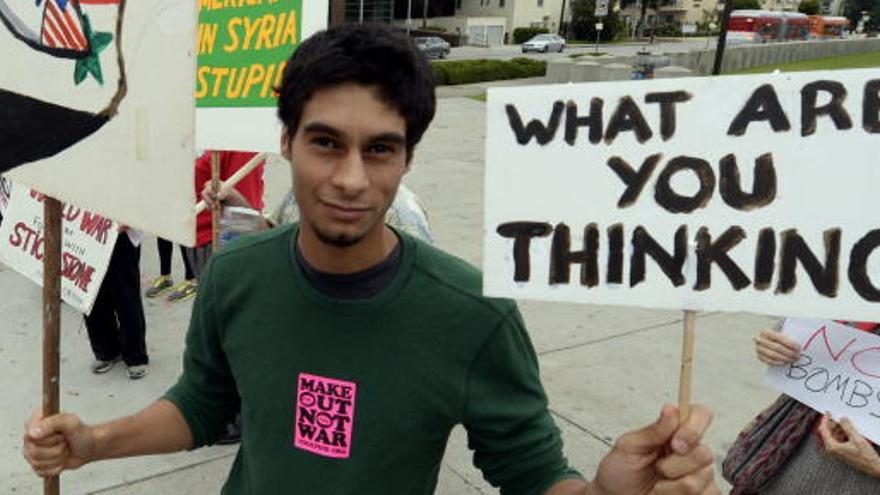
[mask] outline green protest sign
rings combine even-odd
[[[275,107],[274,89],[280,81],[286,60],[302,39],[302,0],[199,0],[199,21],[197,37],[197,65],[195,93],[197,107]]]

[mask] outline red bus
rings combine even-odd
[[[810,38],[810,22],[809,18],[806,14],[791,12],[783,12],[783,30],[781,40],[786,41],[793,41],[806,40]]]
[[[828,16],[809,16],[811,37],[817,39],[834,39],[845,38],[849,28],[849,21],[846,17]]]
[[[783,13],[761,10],[737,10],[732,12],[728,25],[728,39],[733,43],[764,43],[783,39],[782,37],[784,22]]]

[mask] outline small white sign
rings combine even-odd
[[[61,292],[62,300],[77,310],[86,314],[90,312],[108,267],[118,234],[118,224],[98,214],[67,204],[63,207],[61,274],[62,278]],[[43,224],[43,195],[17,183],[13,189],[10,203],[0,228],[0,261],[41,286],[43,282],[44,229]]]
[[[768,367],[765,377],[766,383],[820,412],[830,412],[835,419],[846,417],[853,421],[861,434],[880,446],[880,337],[871,333],[857,330],[832,321],[808,319],[787,319],[782,331],[802,346],[802,357],[792,365]]]
[[[598,31],[602,31],[604,27],[602,22],[595,24],[595,29]]]

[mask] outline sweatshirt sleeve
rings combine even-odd
[[[216,315],[216,306],[214,302],[214,280],[211,269],[206,269],[197,294],[187,335],[183,361],[183,371],[176,384],[163,397],[177,406],[186,421],[193,436],[193,448],[211,444],[221,437],[227,424],[232,420],[239,407],[240,399],[222,344],[222,330]]]
[[[582,478],[579,473],[570,467],[562,452],[562,442],[560,432],[549,413],[547,399],[540,380],[536,354],[526,332],[519,311],[514,307],[493,333],[475,358],[470,370],[465,400],[464,425],[467,430],[469,447],[474,451],[473,464],[481,470],[485,479],[494,486],[500,487],[503,495],[539,495],[561,479]]]

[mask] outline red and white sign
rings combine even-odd
[[[63,240],[61,264],[62,276],[62,300],[83,313],[89,313],[105,276],[118,234],[117,224],[101,215],[66,203],[63,207]],[[13,189],[10,203],[0,227],[0,261],[40,285],[43,281],[44,230],[43,225],[43,195],[21,185],[16,185]]]
[[[826,320],[802,319],[787,319],[782,330],[802,347],[802,355],[797,362],[784,366],[769,367],[766,373],[766,382],[773,387],[820,412],[830,412],[835,419],[850,418],[863,436],[880,445],[880,336]]]

